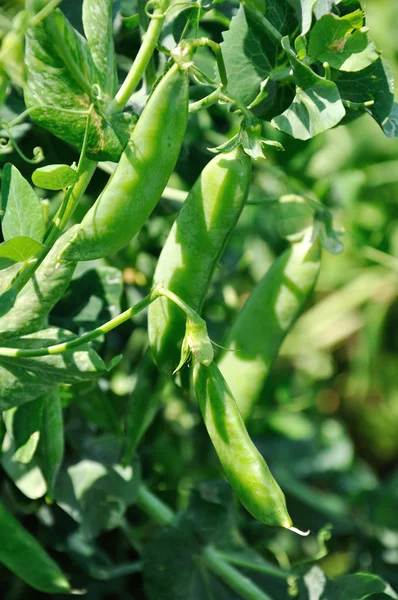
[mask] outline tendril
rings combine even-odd
[[[4,154],[11,153],[14,149],[23,160],[29,164],[35,165],[39,163],[44,160],[44,153],[42,148],[37,146],[33,150],[33,158],[28,158],[24,153],[17,142],[15,138],[12,136],[11,129],[5,128],[6,133],[10,139],[2,138],[0,140],[0,154]]]

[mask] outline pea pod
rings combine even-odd
[[[228,386],[217,366],[214,362],[207,366],[195,362],[193,377],[196,394],[206,428],[218,456],[227,479],[242,505],[257,519],[264,524],[272,526],[280,526],[291,530],[292,522],[287,510],[284,494],[273,477],[264,459],[255,446],[248,433],[236,403]]]
[[[158,262],[154,277],[154,284],[163,282],[164,286],[175,293],[198,313],[201,309],[214,269],[243,208],[247,198],[251,178],[251,159],[238,148],[227,154],[219,154],[208,163],[190,192],[171,230]],[[149,337],[152,352],[157,365],[170,373],[176,368],[179,358],[181,344],[185,331],[185,317],[181,310],[165,298],[161,298],[149,307],[148,319]]]
[[[53,594],[68,594],[71,590],[69,583],[58,566],[45,551],[32,535],[25,530],[1,502],[0,504],[0,529],[1,533],[0,556],[0,561],[30,586],[40,591]]]
[[[271,366],[278,354],[282,341],[300,314],[314,287],[320,270],[321,246],[319,239],[313,242],[310,230],[300,242],[295,243],[278,258],[254,290],[233,325],[224,343],[228,350],[223,352],[218,362],[219,369],[227,381],[235,398],[242,416],[246,420],[250,415],[254,405],[258,399]]]
[[[88,260],[97,259],[115,253],[127,244],[136,234],[148,218],[159,200],[176,164],[186,130],[188,116],[189,84],[187,72],[175,64],[167,73],[155,89],[138,121],[117,167],[102,193],[83,219],[74,237],[61,255],[61,259],[74,260]]]

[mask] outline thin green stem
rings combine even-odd
[[[199,321],[203,321],[196,311],[194,311],[191,307],[172,291],[167,289],[163,288],[161,284],[157,288],[158,295],[166,297],[175,304],[191,319],[196,322]]]
[[[260,589],[247,577],[243,575],[224,560],[218,551],[209,545],[208,547],[203,550],[199,560],[221,579],[225,583],[245,600],[273,600]]]
[[[234,554],[225,552],[218,551],[219,557],[221,558],[230,564],[243,568],[252,570],[283,579],[286,579],[295,574],[291,571],[288,571],[281,568],[270,563],[254,562],[251,560],[245,559],[240,556],[235,556]]]
[[[217,103],[220,99],[221,95],[221,88],[218,88],[212,92],[208,95],[200,100],[189,104],[189,113],[193,113],[197,112]]]
[[[142,44],[126,78],[113,100],[110,104],[108,109],[109,113],[116,112],[123,109],[126,104],[135,90],[139,82],[142,78],[154,52],[161,32],[169,0],[160,0],[158,6],[155,11],[152,19],[144,36]]]
[[[144,36],[148,28],[149,18],[145,10],[147,0],[138,0],[137,5],[138,9],[138,13],[141,36]],[[150,88],[156,79],[156,69],[153,55],[152,55],[145,70],[145,81],[146,87]]]
[[[49,105],[41,104],[27,109],[20,114],[12,121],[4,124],[7,128],[11,128],[21,122],[34,111],[38,109],[48,109],[61,112],[67,114],[71,114],[81,116],[86,116],[90,114],[89,111],[81,111],[69,109],[61,109],[57,107]]]
[[[31,17],[29,25],[32,27],[36,26],[44,19],[63,1],[61,0],[51,0],[37,13]]]
[[[259,589],[252,581],[226,562],[223,557],[217,550],[210,546],[203,549],[197,560],[204,565],[215,574],[235,592],[241,596],[244,600],[271,600],[271,598]],[[144,484],[140,484],[136,503],[152,520],[160,525],[166,526],[171,524],[175,516],[172,510],[158,498],[144,485]]]
[[[186,44],[190,49],[194,50],[199,47],[209,47],[213,52],[215,56],[217,63],[221,83],[221,87],[224,88],[227,86],[228,80],[224,61],[221,50],[220,45],[209,38],[204,37],[191,40],[187,41]]]
[[[229,92],[227,93],[223,92],[222,96],[221,94],[221,99],[223,99],[232,103],[239,109],[246,118],[250,121],[254,118],[253,113],[239,100],[233,95],[232,96]]]
[[[139,488],[136,503],[155,523],[166,526],[172,522],[175,516],[172,510],[148,489],[144,484],[141,484]]]
[[[95,339],[107,333],[128,320],[146,308],[155,300],[159,297],[159,293],[156,287],[145,298],[116,317],[88,333],[74,339],[43,348],[36,348],[28,349],[0,347],[0,356],[15,358],[19,357],[28,358],[60,354],[70,351]]]

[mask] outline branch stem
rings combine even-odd
[[[43,348],[36,348],[28,349],[0,347],[0,356],[15,358],[19,357],[28,358],[60,354],[72,350],[93,340],[107,333],[121,324],[125,322],[144,309],[151,303],[158,298],[159,294],[156,286],[145,298],[116,317],[106,323],[83,335],[74,339]]]
[[[203,549],[197,560],[204,565],[217,576],[236,593],[240,595],[244,600],[271,600],[271,598],[255,585],[251,580],[229,564],[225,560],[219,552],[211,546],[209,546]],[[147,488],[144,484],[141,483],[136,501],[139,508],[149,516],[152,520],[160,525],[165,526],[170,525],[175,517],[173,511]]]
[[[110,104],[108,110],[110,114],[122,110],[130,98],[142,78],[155,50],[162,28],[169,2],[169,0],[160,0],[145,34],[138,53],[123,84]]]

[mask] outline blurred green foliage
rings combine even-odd
[[[257,161],[249,205],[245,209],[216,272],[203,312],[212,339],[221,345],[230,324],[254,286],[287,244],[291,215],[284,216],[276,199],[285,194],[300,194],[318,198],[333,212],[337,227],[344,231],[344,253],[338,256],[325,255],[320,278],[312,302],[289,335],[267,381],[248,428],[286,494],[293,521],[314,534],[302,539],[287,532],[266,528],[240,509],[236,522],[248,545],[277,569],[306,568],[306,561],[315,560],[329,578],[360,571],[375,573],[398,589],[398,367],[398,139],[387,139],[374,121],[366,114],[350,124],[333,129],[307,142],[297,141],[269,126],[265,134],[283,144],[285,153],[270,149],[266,161]],[[66,423],[66,456],[57,496],[59,504],[47,505],[35,495],[31,501],[12,485],[3,457],[2,495],[17,510],[26,527],[48,547],[78,588],[86,588],[88,600],[145,598],[137,552],[153,534],[155,526],[133,505],[138,466],[120,474],[113,466],[121,441],[127,401],[137,382],[137,369],[147,344],[145,315],[140,314],[98,344],[105,362],[122,353],[123,359],[100,383],[60,388]],[[143,297],[150,286],[157,258],[181,202],[164,198],[139,235],[116,257],[79,266],[67,294],[52,313],[51,324],[83,334]],[[221,478],[219,465],[206,435],[196,404],[187,391],[159,375],[151,393],[159,395],[160,409],[140,448],[141,473],[148,483],[172,508],[181,510],[193,504],[191,492],[200,482]],[[170,186],[187,191],[211,156],[206,148],[223,142],[237,127],[236,117],[221,106],[191,115],[187,138]],[[366,13],[373,38],[398,75],[398,11],[394,0],[367,0]],[[21,125],[13,133],[28,156],[37,144],[45,148],[46,164],[69,162],[78,158],[74,150],[36,125]],[[139,31],[128,17],[132,3],[125,0],[115,23],[119,70],[124,76],[139,45]],[[8,600],[42,598],[0,567],[1,599]],[[288,598],[284,579],[250,571],[274,600]],[[79,220],[107,179],[106,163],[91,183],[75,218]],[[15,88],[0,111],[1,117],[8,120],[23,110],[21,93]],[[88,469],[98,477],[95,497],[85,496],[77,488]],[[202,21],[203,33],[219,39],[221,18],[228,18],[220,8],[219,16]],[[146,558],[159,550],[156,543],[179,549],[179,529],[172,538],[157,538],[146,548]],[[34,167],[25,164],[16,153],[1,158],[14,163],[29,180]],[[38,485],[32,469],[23,471],[25,487]],[[59,207],[60,194],[50,192],[50,215]],[[76,22],[73,2],[65,1],[65,13]],[[233,527],[229,531],[243,557],[242,543]],[[233,598],[214,582],[217,598]],[[8,2],[1,27],[14,8]],[[341,600],[352,600],[354,596],[342,590]],[[308,598],[302,583],[299,598]],[[197,534],[192,528],[192,553]],[[206,52],[199,58],[206,65]],[[226,513],[215,516],[227,520]]]

